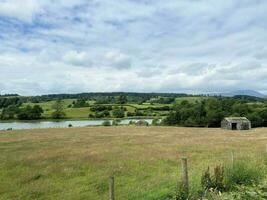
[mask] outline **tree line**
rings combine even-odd
[[[212,97],[200,101],[192,102],[185,100],[180,103],[174,105],[173,109],[171,110],[167,116],[163,121],[163,124],[168,125],[175,125],[193,127],[220,127],[221,120],[225,117],[247,117],[251,122],[253,127],[267,126],[267,105],[264,103],[249,103],[248,99],[232,98],[218,98]]]
[[[238,117],[247,117],[252,123],[252,127],[267,126],[267,103],[265,99],[247,96],[223,97],[214,97],[204,98],[194,102],[185,100],[177,104],[174,97],[162,97],[152,98],[148,100],[145,107],[138,108],[133,104],[128,103],[132,101],[131,96],[123,95],[118,96],[106,96],[99,99],[99,101],[95,101],[94,105],[89,105],[87,98],[81,98],[74,101],[68,107],[76,108],[87,107],[89,108],[91,112],[88,116],[90,118],[108,118],[113,117],[117,118],[141,116],[155,116],[159,117],[156,112],[163,112],[162,116],[166,116],[162,121],[163,125],[168,125],[198,127],[219,127],[221,120],[225,117],[235,116]],[[41,119],[44,111],[38,104],[30,102],[26,97],[0,97],[0,119],[4,120],[9,119],[21,119],[25,120],[36,119]],[[66,117],[62,100],[58,99],[52,107],[51,119],[61,119]],[[155,106],[151,106],[147,105],[150,101],[150,105],[154,103],[166,104],[167,105]],[[132,111],[127,111],[126,109],[127,105],[133,107]],[[117,104],[112,106],[107,104]],[[106,104],[102,103],[107,100]],[[135,97],[139,98],[140,96]]]
[[[68,94],[53,94],[37,96],[27,97],[27,100],[34,103],[44,102],[53,100],[74,99],[82,99],[93,100],[97,102],[99,104],[106,104],[122,102],[135,103],[142,103],[147,101],[153,98],[163,97],[166,98],[173,98],[180,97],[193,96],[182,93],[145,93],[123,92],[104,92],[102,93],[90,93]],[[164,101],[170,101],[167,99],[160,99]]]
[[[0,115],[0,119],[3,120],[19,119],[20,120],[37,120],[42,118],[42,115],[44,111],[41,106],[37,105],[33,105],[21,106],[21,101],[19,104],[17,100],[11,100],[9,105],[6,105],[6,107],[2,108],[2,111]],[[58,100],[52,106],[53,111],[51,115],[51,118],[56,119],[61,119],[65,117],[66,115],[64,111],[64,109],[62,101]]]

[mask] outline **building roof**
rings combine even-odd
[[[251,122],[245,117],[227,117],[223,119],[227,120],[226,121],[234,123],[237,122]]]

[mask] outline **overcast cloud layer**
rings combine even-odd
[[[177,1],[167,0],[67,0],[0,0],[0,93],[18,93],[24,95],[31,95],[53,93],[67,93],[117,91],[152,92],[220,92],[244,89],[252,89],[267,93],[267,0],[181,0]]]

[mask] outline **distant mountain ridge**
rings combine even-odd
[[[237,95],[246,96],[250,96],[262,98],[266,98],[267,97],[266,95],[254,90],[235,90],[237,91],[226,92],[213,94],[214,96],[218,95],[228,97],[239,96]]]
[[[170,97],[176,97],[197,96],[201,96],[205,95],[214,96],[222,96],[226,97],[243,96],[249,96],[261,98],[267,98],[267,95],[264,94],[254,90],[238,90],[234,91],[224,92],[204,93],[199,94],[195,93],[196,94],[185,93],[163,92],[97,92],[77,93],[68,93],[48,94],[32,96],[27,96],[30,97],[39,97],[51,99],[55,99],[60,98],[60,99],[67,98],[65,99],[72,98],[91,98],[96,96],[98,97],[102,97],[109,96],[113,97],[121,95],[134,96],[141,96],[149,98],[150,97],[151,98],[159,96]],[[21,95],[17,94],[0,94],[0,97],[18,97]]]

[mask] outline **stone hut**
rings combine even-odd
[[[245,117],[227,117],[223,119],[221,123],[221,128],[231,130],[247,130],[251,129],[251,122]]]

